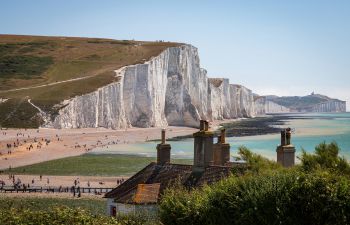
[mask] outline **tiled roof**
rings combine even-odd
[[[187,187],[192,187],[201,186],[205,184],[210,184],[216,182],[229,175],[231,171],[231,166],[209,166],[202,172],[192,172],[192,165],[174,164],[168,164],[160,165],[152,162],[143,169],[114,189],[105,195],[106,198],[114,198],[116,202],[137,204],[156,203],[155,198],[156,194],[152,193],[151,202],[149,198],[139,197],[140,193],[140,184],[159,184],[157,199],[158,200],[161,193],[168,187],[177,182],[179,182]],[[158,186],[154,185],[155,186],[143,186],[144,190],[149,191],[149,189],[155,190]]]
[[[156,183],[152,184],[138,184],[136,192],[134,199],[134,202],[137,204],[142,204],[157,203],[158,201],[159,194],[160,188],[160,183]]]

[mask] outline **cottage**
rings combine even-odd
[[[157,212],[157,204],[164,190],[175,182],[178,182],[188,188],[197,187],[207,184],[214,183],[230,175],[233,166],[242,166],[242,164],[230,162],[230,145],[225,142],[225,130],[222,130],[217,143],[213,144],[214,133],[209,130],[208,121],[200,120],[200,130],[193,134],[194,138],[194,165],[187,165],[170,163],[170,156],[171,146],[165,142],[165,130],[162,130],[162,134],[161,143],[157,145],[157,162],[153,162],[120,185],[105,195],[107,199],[107,213],[112,216],[116,216],[119,213],[132,213],[145,212],[152,214]]]

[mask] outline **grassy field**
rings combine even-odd
[[[28,166],[20,167],[11,169],[11,173],[20,174],[64,175],[96,176],[128,176],[132,175],[140,170],[151,162],[156,160],[155,158],[125,155],[121,155],[103,154],[99,155],[89,154],[84,154],[86,155],[71,157],[49,161]],[[172,162],[177,163],[192,164],[192,160],[186,159],[176,159]]]
[[[116,80],[113,71],[127,65],[142,63],[154,56],[158,55],[164,50],[169,47],[178,46],[178,43],[158,42],[148,42],[91,38],[54,37],[34,36],[6,35],[0,35],[0,98],[7,98],[13,99],[6,104],[0,104],[0,126],[6,127],[38,127],[42,121],[37,120],[37,111],[31,109],[27,113],[26,124],[23,126],[23,119],[17,112],[25,111],[32,106],[26,103],[26,99],[31,98],[32,102],[51,114],[54,114],[56,109],[52,107],[64,100],[79,95],[91,92]],[[55,83],[75,78],[85,78],[82,80],[75,81],[37,88],[13,91],[13,89],[31,87]]]
[[[106,205],[105,199],[70,199],[60,198],[38,197],[24,197],[26,196],[21,197],[17,196],[15,197],[11,197],[2,195],[0,198],[0,210],[4,210],[12,208],[21,209],[25,209],[45,211],[49,210],[53,207],[58,206],[66,206],[72,208],[80,208],[90,212],[91,213],[97,215],[105,215]]]

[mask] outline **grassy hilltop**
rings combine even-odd
[[[38,111],[28,103],[28,99],[47,112],[54,113],[52,106],[60,102],[65,99],[91,92],[116,80],[113,71],[127,65],[142,63],[159,54],[167,48],[179,45],[178,43],[160,42],[148,42],[91,38],[61,37],[28,36],[10,35],[0,35],[0,99],[10,99],[0,105],[0,126],[7,127],[37,127],[42,122],[36,115]],[[49,84],[49,86],[41,86]]]

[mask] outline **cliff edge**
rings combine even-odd
[[[252,91],[240,85],[230,84],[228,79],[220,78],[208,78],[206,70],[200,68],[200,62],[197,48],[190,45],[183,45],[168,48],[159,55],[142,64],[130,65],[115,71],[116,81],[93,92],[63,101],[57,107],[61,108],[52,122],[45,125],[61,128],[105,127],[115,129],[130,127],[160,127],[172,125],[197,127],[199,119],[216,120],[255,116],[254,101]]]

